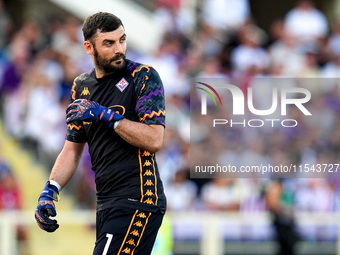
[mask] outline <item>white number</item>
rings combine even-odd
[[[108,239],[107,241],[103,252],[102,255],[106,255],[108,251],[110,244],[112,240],[113,235],[111,234],[106,234],[106,236]]]

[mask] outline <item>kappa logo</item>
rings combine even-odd
[[[125,254],[130,254],[131,252],[130,248],[126,248],[121,252],[127,253]]]
[[[83,92],[82,90],[81,96],[86,95],[84,96],[90,95],[90,93],[88,87],[84,87]]]
[[[154,203],[151,198],[148,198],[148,199],[143,202],[149,204],[155,205],[154,204]]]
[[[148,171],[147,169],[143,176],[151,176],[154,174],[151,172],[152,171],[148,169]]]
[[[145,213],[142,212],[137,215],[137,216],[141,218],[146,218],[146,217]]]
[[[129,84],[126,80],[125,78],[122,78],[116,85],[116,86],[122,93],[125,89]]]
[[[130,240],[126,242],[126,243],[130,245],[135,246],[135,243],[133,239],[130,239]]]
[[[138,227],[143,227],[142,223],[140,222],[142,221],[137,221],[137,222],[132,225],[134,225]]]
[[[139,232],[136,230],[135,230],[130,233],[130,234],[135,236],[139,236]]]
[[[144,185],[145,186],[154,186],[154,184],[149,178]]]
[[[147,156],[145,157],[151,156],[150,152],[146,151],[145,150],[142,156]]]
[[[145,194],[145,195],[149,196],[153,196],[154,194],[149,188]]]
[[[146,160],[143,166],[143,167],[146,166],[151,166],[153,164],[148,160]]]

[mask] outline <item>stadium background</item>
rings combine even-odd
[[[0,0],[0,229],[0,255],[25,254],[91,254],[94,241],[94,208],[95,204],[93,174],[90,169],[89,157],[86,153],[70,184],[62,191],[61,200],[56,206],[61,227],[53,235],[42,232],[36,225],[33,214],[38,198],[55,158],[62,147],[65,133],[64,111],[68,103],[68,94],[74,77],[92,67],[91,60],[82,49],[81,22],[84,17],[98,10],[113,12],[123,19],[129,39],[128,58],[155,66],[164,81],[167,104],[167,129],[164,147],[157,157],[169,204],[166,221],[156,244],[155,254],[274,254],[279,248],[269,212],[267,194],[273,184],[272,180],[250,179],[229,179],[189,180],[189,112],[189,91],[191,82],[195,77],[226,78],[238,75],[250,77],[266,76],[312,78],[338,78],[340,71],[340,0],[314,1],[316,10],[312,8],[299,20],[297,1],[247,0],[179,0],[130,1],[108,0],[89,1]],[[280,207],[294,215],[297,229],[301,238],[295,247],[297,254],[339,254],[340,184],[337,179],[314,179],[290,180],[284,183],[281,197],[288,197]],[[340,158],[339,85],[334,85],[326,88],[315,87],[322,95],[315,107],[321,122],[333,124],[323,127],[323,136],[305,126],[301,132],[310,132],[310,142],[314,149]],[[299,162],[310,152],[298,138],[284,143],[289,153],[287,159]],[[281,137],[273,135],[273,145],[281,145]],[[249,147],[250,152],[260,154],[258,146]],[[313,30],[306,24],[306,19],[313,24]]]

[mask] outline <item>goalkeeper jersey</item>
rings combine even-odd
[[[95,178],[97,193],[97,210],[101,210],[115,206],[122,206],[145,209],[152,211],[160,210],[165,212],[166,206],[166,200],[156,161],[154,154],[129,144],[116,134],[113,128],[109,128],[106,124],[95,121],[83,121],[69,124],[67,132],[66,139],[73,142],[82,143],[87,142],[91,159],[92,169],[95,173]],[[150,66],[127,60],[124,70],[101,78],[96,78],[94,69],[87,73],[83,73],[75,79],[72,87],[70,99],[71,102],[80,98],[94,101],[117,112],[130,120],[150,124],[165,126],[165,113],[164,90],[161,80],[157,72]]]

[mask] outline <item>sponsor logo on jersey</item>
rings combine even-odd
[[[81,95],[81,96],[86,95],[84,96],[90,95],[90,93],[88,87],[84,87],[82,92]]]

